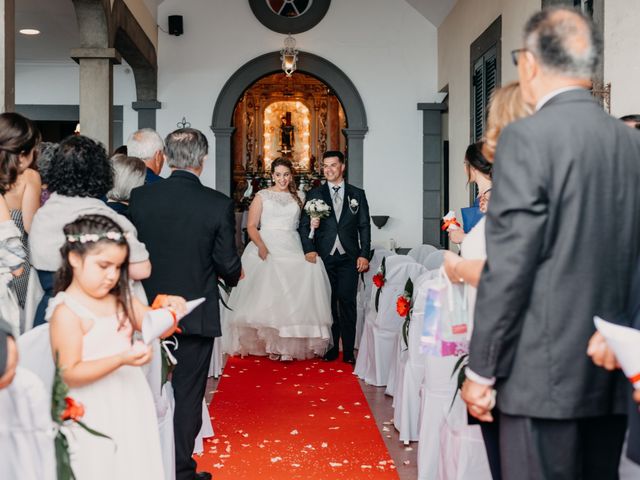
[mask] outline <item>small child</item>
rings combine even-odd
[[[72,467],[78,480],[117,479],[156,480],[164,478],[157,419],[151,391],[140,367],[151,360],[151,348],[141,342],[132,343],[133,330],[140,330],[143,318],[149,308],[132,296],[129,290],[127,273],[129,250],[126,235],[118,225],[106,216],[86,215],[63,227],[66,241],[61,250],[63,262],[56,275],[56,296],[50,304],[50,330],[52,351],[58,354],[63,378],[70,388],[69,396],[84,405],[86,414],[82,419],[89,427],[108,436],[113,440],[91,435],[79,427],[72,427],[72,435],[68,435],[72,457]],[[166,296],[162,305],[180,315],[186,311],[185,301],[180,297]]]

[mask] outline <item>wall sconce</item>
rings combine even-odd
[[[294,38],[289,34],[284,41],[284,46],[281,51],[282,69],[287,77],[291,77],[293,73],[297,67],[298,51],[296,48],[296,42]]]
[[[379,229],[380,229],[385,226],[389,218],[389,216],[383,215],[372,215],[371,218],[375,226]]]

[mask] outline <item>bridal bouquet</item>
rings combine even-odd
[[[327,203],[320,199],[312,199],[305,203],[304,209],[307,214],[313,219],[318,218],[320,219],[328,217],[330,215],[331,207]],[[314,239],[315,229],[312,228],[309,234],[309,239]]]

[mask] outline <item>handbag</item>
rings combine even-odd
[[[470,327],[467,297],[468,286],[464,284],[453,284],[448,278],[442,266],[438,276],[431,280],[427,289],[421,336],[421,352],[435,356],[458,356],[468,352],[468,332]]]

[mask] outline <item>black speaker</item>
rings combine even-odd
[[[183,16],[179,15],[170,15],[168,18],[168,22],[169,34],[179,36],[183,34]]]

